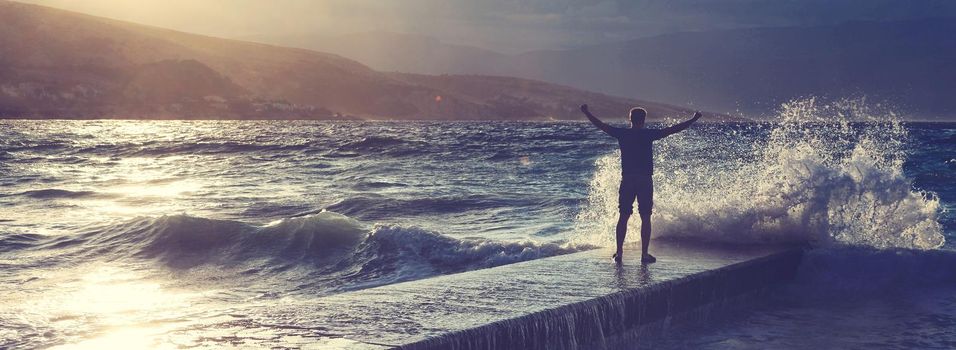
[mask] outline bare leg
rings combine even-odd
[[[657,259],[648,253],[651,236],[652,227],[651,222],[651,213],[640,213],[641,221],[641,232],[642,254],[642,262],[651,263],[655,262]]]
[[[642,252],[643,255],[647,255],[650,241],[651,237],[651,231],[652,227],[650,214],[640,214],[641,222],[641,230]]]
[[[625,239],[627,231],[627,225],[630,215],[631,214],[621,213],[616,228],[616,232],[617,248],[615,256],[615,260],[620,261],[622,256],[623,250],[623,246]]]

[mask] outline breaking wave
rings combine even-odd
[[[785,243],[807,242],[820,246],[864,246],[878,248],[902,248],[931,249],[941,247],[945,241],[938,217],[941,210],[939,200],[934,194],[915,189],[902,170],[905,154],[902,148],[908,134],[895,114],[866,106],[865,101],[857,100],[821,105],[811,98],[784,104],[775,123],[738,125],[729,133],[725,129],[703,141],[690,135],[677,135],[656,144],[655,200],[653,230],[655,236],[741,243]],[[620,180],[619,153],[598,158],[595,174],[591,181],[588,203],[577,217],[579,235],[573,241],[605,246],[614,244],[612,231],[617,218],[617,186]],[[739,141],[745,134],[757,134],[760,141],[749,145]],[[635,217],[630,224],[630,233],[639,230],[640,220]],[[639,240],[639,234],[630,234],[628,240]]]
[[[14,249],[30,246],[43,250],[76,248],[72,253],[64,252],[72,261],[104,259],[126,260],[131,258],[156,261],[172,269],[188,269],[213,266],[255,273],[264,276],[274,276],[290,269],[307,269],[325,281],[332,281],[345,288],[360,282],[364,287],[443,274],[484,268],[578,251],[589,247],[534,242],[530,240],[509,242],[480,239],[459,239],[419,228],[388,225],[367,226],[357,220],[332,212],[325,211],[310,215],[283,219],[262,226],[229,220],[220,220],[182,215],[137,218],[125,222],[94,228],[68,239],[61,237],[45,242],[37,240],[18,242]]]

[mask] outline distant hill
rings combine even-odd
[[[489,103],[492,109],[491,114],[496,119],[518,119],[541,110],[553,111],[554,115],[563,115],[576,116],[581,114],[578,101],[587,102],[595,114],[611,120],[620,119],[627,115],[629,107],[624,107],[618,100],[608,99],[606,95],[538,81],[494,76],[468,75],[430,75],[399,73],[391,73],[390,76],[398,80],[443,91],[478,102]],[[629,106],[640,106],[646,109],[654,119],[660,119],[665,116],[687,118],[694,112],[689,110],[665,104],[645,101],[631,101]],[[742,120],[731,116],[709,114],[706,120],[717,121]],[[450,102],[443,102],[441,108],[469,108],[466,106],[455,106],[460,100]]]
[[[956,19],[945,18],[887,22],[859,21],[830,26],[744,29],[670,34],[572,50],[535,51],[513,56],[475,48],[450,45],[420,36],[368,33],[335,39],[275,38],[297,46],[331,51],[371,64],[375,69],[426,74],[491,74],[537,79],[620,96],[639,96],[646,99],[681,105],[691,104],[713,110],[764,114],[793,98],[816,96],[824,99],[867,96],[870,101],[884,101],[913,117],[956,119],[956,58]]]
[[[583,102],[593,105],[596,113],[609,116],[623,116],[631,105],[647,105],[652,118],[686,115],[692,111],[672,106],[611,96],[553,84],[514,78],[475,76],[421,76],[379,72],[357,62],[334,54],[194,35],[43,7],[0,0],[0,118],[130,118],[331,119],[352,117],[386,119],[579,119],[578,105]]]
[[[379,31],[338,35],[305,34],[299,35],[265,36],[251,36],[242,38],[254,41],[315,50],[337,54],[364,63],[375,70],[425,74],[487,74],[501,70],[499,65],[507,63],[512,56],[478,47],[448,43],[429,36]]]

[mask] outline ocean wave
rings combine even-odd
[[[381,154],[399,157],[423,154],[428,153],[427,148],[429,144],[423,141],[409,140],[398,138],[378,136],[365,137],[360,140],[346,143],[338,147],[330,156],[356,156],[370,153]]]
[[[433,275],[488,267],[582,250],[591,248],[583,245],[563,245],[530,241],[504,242],[481,239],[459,239],[419,228],[384,225],[370,227],[341,214],[325,211],[315,214],[283,219],[261,226],[230,220],[220,220],[182,215],[137,218],[129,221],[93,229],[70,240],[72,246],[80,246],[88,259],[126,259],[133,258],[153,260],[175,269],[189,269],[201,266],[237,267],[244,271],[254,271],[270,275],[293,267],[312,269],[324,279],[341,278],[340,284],[360,281],[381,284]]]
[[[379,190],[384,188],[407,187],[408,185],[403,183],[383,181],[375,181],[357,180],[352,186],[353,189],[361,191]]]
[[[89,198],[103,198],[110,197],[113,195],[106,193],[102,193],[94,191],[78,191],[59,189],[51,189],[31,190],[18,193],[17,195],[38,199],[66,199]]]
[[[347,143],[339,148],[343,150],[372,150],[391,147],[408,143],[408,141],[402,139],[389,137],[385,137],[369,136],[370,137],[365,137],[358,141]]]
[[[65,142],[58,142],[42,143],[32,144],[20,142],[20,144],[6,146],[4,147],[5,151],[12,152],[22,152],[26,151],[31,152],[40,152],[53,151],[65,149],[69,147],[69,143]]]
[[[290,144],[280,143],[234,141],[182,142],[148,140],[139,142],[128,142],[106,143],[69,148],[65,153],[83,156],[96,155],[115,157],[143,157],[166,156],[186,154],[192,155],[203,154],[227,154],[251,152],[278,152],[301,151],[315,146],[309,143],[294,143]],[[48,151],[59,150],[54,148],[34,148],[30,150]]]
[[[10,233],[6,234],[0,234],[0,252],[14,251],[23,248],[33,247],[44,240],[45,236],[36,234],[24,233]]]
[[[593,137],[594,134],[589,131],[583,135],[581,135],[580,130],[567,130],[564,132],[557,130],[548,130],[548,133],[539,135],[528,136],[526,139],[532,141],[569,141],[575,144],[580,143],[581,139],[589,136]]]
[[[492,155],[485,158],[485,159],[490,161],[494,161],[513,160],[519,157],[512,152],[505,150],[501,151],[497,151]]]
[[[457,271],[476,268],[484,268],[567,253],[589,248],[585,246],[574,247],[550,243],[539,243],[527,240],[512,242],[505,242],[482,239],[461,240],[422,229],[396,226],[377,226],[370,235],[370,240],[378,245],[381,252],[402,256],[402,261],[420,260],[444,272]]]
[[[688,157],[682,155],[706,145],[695,144],[695,139],[681,134],[661,141],[656,146],[655,203],[653,221],[653,235],[745,244],[783,242],[800,243],[809,242],[819,246],[863,246],[879,248],[904,248],[931,249],[941,247],[945,241],[939,221],[940,201],[934,194],[913,189],[911,180],[903,175],[905,130],[891,114],[883,117],[862,105],[851,103],[820,106],[810,99],[786,104],[764,142],[756,144],[735,144],[732,138],[726,140],[728,152],[740,152],[733,162],[708,162],[706,156]],[[617,189],[620,179],[619,155],[615,153],[598,159],[596,172],[591,182],[588,203],[577,218],[580,234],[573,240],[603,246],[613,245],[612,231],[617,219]],[[874,122],[854,125],[848,115],[868,118]],[[630,232],[639,232],[640,218],[634,217],[629,226]],[[639,240],[639,234],[630,234],[629,240]]]
[[[443,214],[465,212],[475,210],[483,210],[504,207],[516,206],[520,207],[534,204],[529,200],[517,198],[511,198],[493,197],[478,195],[404,199],[397,199],[375,194],[364,194],[352,196],[330,205],[326,209],[336,212],[365,219],[375,219],[392,217],[398,214],[402,215]]]
[[[300,151],[309,148],[310,144],[268,144],[233,142],[211,142],[207,143],[196,143],[162,144],[158,145],[123,149],[121,153],[128,156],[152,156],[182,154],[228,154],[233,153],[256,152],[293,151]]]

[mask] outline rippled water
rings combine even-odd
[[[94,348],[105,343],[162,338],[182,346],[209,344],[210,333],[233,331],[201,328],[204,323],[235,315],[235,304],[284,302],[291,298],[306,298],[577,251],[609,243],[616,207],[617,157],[613,141],[585,123],[460,122],[440,123],[253,121],[0,121],[0,347],[41,347],[69,343]],[[655,235],[751,244],[770,241],[811,242],[821,251],[838,251],[847,247],[936,249],[956,232],[953,208],[956,196],[956,124],[902,124],[883,117],[859,124],[829,117],[845,112],[844,106],[814,106],[811,101],[785,108],[779,123],[702,125],[657,144]],[[717,335],[733,338],[751,331],[745,323]],[[765,331],[788,322],[783,319],[760,324]],[[266,338],[290,342],[278,331]],[[864,263],[879,267],[879,259],[860,258]],[[936,286],[920,292],[940,294]]]

